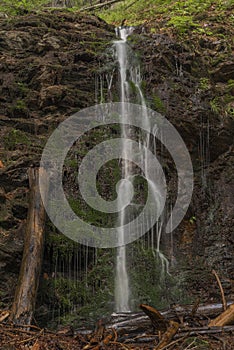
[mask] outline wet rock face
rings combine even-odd
[[[193,199],[187,214],[182,223],[174,232],[176,255],[179,271],[183,270],[183,264],[187,264],[187,275],[190,281],[189,285],[195,293],[199,294],[203,297],[213,298],[218,296],[212,291],[217,290],[215,279],[211,277],[211,270],[215,269],[219,272],[225,286],[225,290],[230,297],[234,295],[233,284],[234,273],[233,269],[234,233],[233,227],[234,221],[233,201],[234,193],[234,179],[233,175],[234,163],[233,143],[234,127],[234,119],[231,107],[234,100],[232,88],[233,63],[230,45],[224,40],[216,40],[210,37],[200,42],[195,36],[189,41],[181,41],[172,36],[148,34],[138,42],[139,51],[144,58],[143,62],[148,97],[152,104],[152,108],[165,115],[179,131],[190,153],[194,169],[194,190]],[[171,183],[176,183],[176,178],[172,175]],[[176,192],[176,187],[172,187],[171,192]],[[168,168],[174,168],[171,163]]]
[[[234,279],[233,262],[233,202],[234,190],[233,167],[234,163],[233,148],[234,121],[233,116],[233,86],[230,81],[233,67],[231,60],[230,48],[223,39],[217,40],[207,37],[203,40],[195,37],[186,42],[166,34],[150,34],[144,33],[133,40],[133,45],[142,58],[142,68],[144,76],[146,96],[151,108],[165,115],[180,133],[191,155],[194,169],[194,195],[186,217],[173,234],[175,247],[173,254],[168,251],[168,256],[175,267],[175,272],[185,274],[188,288],[192,294],[199,295],[204,299],[219,298],[219,291],[215,295],[210,290],[217,290],[216,282],[211,273],[212,268],[217,270],[222,278],[229,296],[234,295],[229,281]],[[102,53],[114,38],[114,30],[99,19],[60,11],[53,11],[54,13],[32,14],[13,19],[0,19],[0,197],[0,292],[6,305],[11,303],[19,269],[23,245],[24,227],[27,213],[28,193],[27,169],[31,166],[38,165],[43,147],[48,137],[57,125],[68,116],[82,108],[95,104],[95,75],[99,68],[105,64]],[[169,175],[169,193],[176,199],[177,180],[172,161],[169,157],[165,161],[165,170]]]
[[[54,10],[52,13],[32,14],[16,18],[0,19],[0,184],[0,295],[6,304],[11,302],[20,266],[23,242],[25,220],[27,216],[28,196],[28,182],[27,171],[29,167],[39,164],[40,156],[44,145],[49,135],[59,123],[68,116],[82,108],[95,105],[95,75],[102,60],[102,54],[114,36],[114,29],[94,16],[87,16]]]

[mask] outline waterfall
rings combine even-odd
[[[123,227],[126,223],[127,215],[126,208],[122,208],[123,196],[128,195],[131,191],[132,187],[129,179],[131,175],[131,167],[129,163],[126,159],[131,158],[131,147],[126,147],[123,142],[122,165],[122,177],[124,180],[120,182],[118,190],[119,194],[118,197],[119,199],[118,208],[120,208],[118,219],[119,233],[119,248],[117,248],[116,274],[115,289],[116,312],[126,312],[130,311],[129,304],[129,283],[126,265],[126,246],[123,245],[125,233]],[[129,102],[129,88],[127,78],[127,74],[129,66],[128,53],[128,46],[126,40],[130,29],[120,28],[119,32],[121,40],[115,41],[116,52],[119,65],[120,79],[120,96],[121,102]],[[126,122],[126,124],[122,124],[122,131],[121,129],[122,138],[128,138],[130,131],[128,124],[128,120],[129,116],[124,103],[122,105],[122,116]]]
[[[122,155],[122,179],[119,183],[118,190],[118,197],[119,213],[118,217],[119,237],[119,247],[117,251],[115,290],[115,307],[117,312],[126,312],[130,311],[129,297],[130,293],[126,257],[126,246],[123,245],[125,232],[123,226],[130,221],[128,213],[128,208],[123,206],[125,202],[124,196],[130,197],[133,188],[134,174],[134,168],[131,162],[125,159],[132,159],[132,150],[130,144],[123,142]],[[142,121],[142,129],[149,129],[149,117],[147,113],[146,102],[141,87],[141,75],[139,65],[134,58],[131,50],[127,42],[127,37],[133,32],[133,28],[120,28],[115,32],[120,36],[120,40],[115,40],[115,49],[119,67],[120,87],[120,102],[137,102],[143,106]],[[149,133],[145,133],[142,138],[138,137],[139,149],[142,155],[142,162],[143,166],[141,176],[147,180],[149,189],[153,195],[154,202],[156,207],[160,207],[160,190],[154,182],[150,180],[151,164],[148,163],[148,158],[146,154],[146,150],[152,148],[151,143],[154,148],[154,143]],[[158,256],[161,262],[162,267],[162,271],[168,271],[168,261],[159,248],[162,231],[162,222],[158,222],[155,228],[152,228],[148,234],[151,235],[150,243],[153,254]],[[126,104],[123,103],[121,112],[123,120],[127,123],[122,124],[121,137],[124,139],[131,139],[131,136],[136,137],[134,131],[131,127],[131,121]],[[135,101],[131,101],[133,94],[132,88],[134,89]],[[156,240],[153,238],[156,233]],[[156,136],[154,132],[151,133]]]

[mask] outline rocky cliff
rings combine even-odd
[[[234,232],[233,228],[234,210],[233,204],[234,188],[233,168],[234,164],[233,142],[234,128],[234,66],[230,36],[231,29],[219,24],[213,35],[192,33],[189,39],[181,38],[168,29],[160,30],[158,34],[151,30],[153,23],[149,26],[139,27],[129,41],[133,48],[141,58],[144,77],[144,89],[150,107],[165,115],[178,130],[183,138],[190,152],[194,168],[195,184],[194,194],[188,213],[181,224],[174,233],[174,255],[175,270],[181,274],[186,281],[186,286],[191,294],[204,300],[219,300],[219,291],[210,270],[214,269],[220,274],[227,296],[233,299],[233,256]],[[38,164],[43,147],[49,135],[60,122],[78,110],[98,102],[95,95],[95,76],[105,61],[103,53],[115,36],[113,28],[97,17],[57,10],[52,12],[34,13],[14,18],[0,19],[0,90],[0,210],[0,283],[1,308],[11,304],[21,258],[28,201],[28,187],[27,168]],[[168,182],[172,197],[176,195],[177,183],[172,160],[167,156],[163,165],[164,171],[168,173]]]

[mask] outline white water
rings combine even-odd
[[[120,36],[121,40],[115,41],[116,54],[119,66],[120,86],[120,92],[121,102],[132,102],[130,95],[131,85],[134,84],[138,101],[143,107],[146,107],[146,102],[141,87],[141,76],[139,64],[134,64],[131,50],[127,43],[127,36],[132,33],[133,28],[120,28],[115,32]],[[128,220],[126,208],[119,212],[118,222],[119,232],[119,243],[120,247],[117,250],[116,272],[115,289],[115,298],[116,312],[130,312],[129,297],[130,295],[126,256],[126,246],[123,245],[125,232],[122,227]],[[132,190],[132,183],[134,176],[134,171],[130,162],[122,160],[122,180],[118,188],[119,208],[122,208],[123,200],[123,196],[129,196]],[[161,262],[162,272],[168,272],[168,261],[164,255],[160,250],[160,245],[162,230],[162,222],[158,222],[155,228],[152,228],[148,234],[150,237],[149,241],[154,255],[157,255]],[[143,171],[142,176],[149,180],[150,169],[144,149],[150,149],[150,134],[146,133],[143,141],[139,139],[139,148],[142,152]],[[127,124],[131,124],[126,105],[122,104],[122,116],[127,123],[122,125],[122,138],[125,139],[131,138],[131,128]],[[148,185],[154,197],[156,207],[160,205],[159,200],[159,192],[156,184],[148,180]],[[123,142],[122,159],[132,159],[132,150],[130,146]],[[145,108],[142,117],[142,129],[149,129],[149,118],[147,114],[147,109]],[[153,142],[152,146],[155,146]]]
[[[123,227],[126,222],[127,216],[126,210],[124,209],[119,212],[118,222],[119,230],[119,244],[120,246],[117,250],[115,293],[116,312],[126,312],[130,311],[129,302],[129,283],[126,265],[126,246],[123,245],[125,233]],[[128,102],[129,98],[129,89],[127,79],[127,74],[129,66],[128,57],[127,33],[126,29],[119,29],[119,32],[121,40],[115,41],[116,52],[119,65],[121,102]],[[119,200],[118,207],[122,209],[122,195],[129,194],[132,189],[130,181],[121,181],[119,188],[119,194],[118,196]],[[126,160],[122,162],[122,178],[128,180],[131,174],[131,166]],[[131,148],[123,146],[122,159],[126,159],[131,158]],[[129,131],[129,127],[122,123],[122,138],[128,138]],[[123,103],[122,108],[122,116],[127,125],[128,121],[128,113]]]

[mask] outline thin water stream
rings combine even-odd
[[[117,29],[120,39],[115,41],[115,49],[119,67],[120,87],[120,100],[122,102],[122,117],[124,121],[122,125],[121,135],[123,140],[130,139],[137,136],[133,135],[134,131],[131,127],[131,120],[128,110],[128,105],[123,102],[137,102],[135,101],[131,101],[132,95],[131,89],[133,85],[137,97],[137,101],[143,107],[142,122],[142,129],[149,129],[149,118],[147,113],[146,102],[141,87],[142,78],[139,65],[134,58],[132,51],[127,42],[127,38],[133,31],[132,27]],[[129,300],[130,296],[129,280],[128,276],[126,254],[126,247],[123,243],[125,234],[129,234],[124,231],[124,226],[129,220],[127,207],[123,208],[123,203],[127,203],[123,199],[124,195],[130,197],[134,182],[134,175],[135,167],[126,159],[133,159],[132,155],[133,151],[130,143],[123,142],[122,155],[122,179],[119,186],[119,207],[124,209],[119,211],[118,221],[119,233],[119,243],[120,247],[117,250],[115,287],[115,312],[130,312],[130,304]],[[159,207],[160,191],[155,183],[148,178],[150,178],[151,164],[149,164],[146,150],[150,149],[150,134],[146,133],[142,138],[138,136],[139,150],[142,155],[142,161],[143,167],[141,176],[146,179],[156,205],[155,207]],[[165,256],[160,251],[159,246],[161,238],[162,228],[162,224],[159,229],[155,228],[150,230],[152,249],[157,254],[161,261],[163,268],[165,265],[168,270],[168,262]],[[154,242],[154,237],[156,229],[156,242]],[[130,204],[135,205],[132,201]]]
[[[129,302],[129,283],[126,265],[126,246],[123,244],[124,240],[124,228],[127,218],[127,213],[125,208],[120,210],[118,218],[119,234],[119,247],[117,251],[115,291],[116,312],[126,312],[130,311]],[[128,34],[127,30],[124,28],[120,28],[119,32],[121,40],[115,41],[116,52],[119,65],[120,81],[120,93],[121,91],[120,102],[129,102],[129,88],[127,78],[127,74],[129,67],[128,46],[126,41]],[[131,166],[126,159],[131,159],[131,147],[125,147],[125,143],[123,143],[122,154],[122,179],[125,179],[120,183],[119,190],[119,200],[118,207],[122,209],[123,195],[129,195],[131,191],[131,184],[128,178],[132,175]],[[126,122],[126,124],[122,124],[121,134],[124,139],[128,138],[130,130],[128,125],[129,119],[128,111],[126,109],[126,105],[122,103],[122,116]]]

